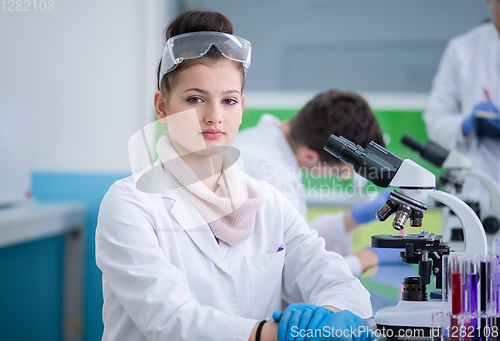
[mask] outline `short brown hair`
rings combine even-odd
[[[356,144],[361,145],[364,149],[372,140],[384,147],[382,133],[380,127],[376,118],[367,102],[358,94],[351,92],[345,92],[333,89],[318,95],[306,104],[290,122],[290,137],[297,144],[306,146],[318,153],[321,161],[329,163],[338,163],[339,160],[327,152],[322,149],[324,145],[331,134],[342,136]]]
[[[165,30],[165,35],[167,42],[169,38],[179,35],[192,32],[204,31],[223,32],[221,33],[233,34],[233,28],[229,19],[222,14],[217,12],[197,10],[191,10],[182,13],[175,18]],[[203,57],[192,60],[186,60],[181,63],[173,70],[164,75],[160,81],[161,60],[158,66],[157,77],[157,82],[158,90],[164,90],[169,91],[176,74],[181,70],[192,64],[203,62],[199,59],[209,59],[213,62],[223,58],[222,54],[214,45],[210,49]],[[242,63],[234,62],[236,66],[240,69],[244,76],[244,69]]]

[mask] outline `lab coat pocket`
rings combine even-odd
[[[282,274],[285,261],[286,246],[283,243],[276,252],[259,255],[250,256],[246,256],[245,259],[250,285],[252,308],[252,318],[261,319],[272,316],[273,311],[280,310],[281,304]]]

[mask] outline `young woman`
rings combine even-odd
[[[101,203],[96,236],[96,260],[103,273],[103,316],[105,327],[103,340],[261,340],[291,339],[293,329],[347,329],[368,326],[363,319],[372,315],[368,293],[356,278],[351,275],[343,258],[337,254],[325,251],[324,242],[305,222],[289,201],[267,183],[254,180],[243,173],[237,151],[229,147],[236,136],[241,123],[244,100],[243,90],[244,78],[250,63],[250,42],[232,35],[232,24],[218,12],[190,11],[177,16],[166,30],[167,43],[159,69],[159,89],[154,98],[157,118],[168,125],[168,135],[162,136],[156,147],[159,158],[156,164],[164,182],[161,193],[150,193],[140,183],[144,177],[131,176],[113,184]],[[283,313],[279,312],[282,301],[291,305]],[[353,340],[364,340],[366,335],[355,334]],[[276,322],[264,321],[274,313]]]

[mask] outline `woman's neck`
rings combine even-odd
[[[172,145],[182,159],[201,181],[206,186],[214,193],[218,187],[218,182],[221,174],[223,161],[223,153],[212,154],[208,151],[206,155],[190,152],[178,144],[172,141]]]

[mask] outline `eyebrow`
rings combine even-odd
[[[236,90],[228,90],[221,93],[224,94],[236,93],[240,94],[240,91]]]
[[[205,90],[198,88],[190,88],[186,90],[185,89],[184,93],[190,91],[194,91],[199,92],[204,94],[209,95],[209,92]],[[228,90],[221,93],[224,94],[236,93],[240,94],[240,91],[236,90]]]
[[[184,93],[190,91],[196,91],[201,93],[209,95],[208,94],[210,93],[206,91],[199,88],[191,88],[186,90],[185,89]]]

